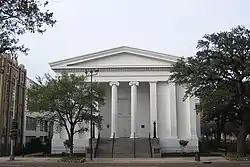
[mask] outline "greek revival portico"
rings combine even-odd
[[[198,138],[200,134],[199,116],[195,110],[195,105],[198,101],[193,97],[183,101],[185,90],[183,86],[168,81],[170,74],[170,67],[176,62],[179,57],[130,47],[120,47],[112,49],[106,50],[94,53],[50,63],[51,67],[55,72],[58,77],[63,72],[73,73],[79,75],[83,75],[86,69],[94,68],[98,68],[99,72],[93,78],[94,81],[99,82],[105,91],[105,105],[99,107],[100,114],[103,116],[102,128],[99,132],[101,137],[106,138],[114,137],[117,138],[125,137],[132,138],[146,138],[149,134],[153,137],[155,129],[157,138],[159,138],[161,147],[163,152],[175,152],[180,149],[179,143],[179,139],[188,140],[189,142],[187,147],[192,151],[198,149]],[[76,152],[82,150],[83,145],[87,147],[90,134],[86,135],[80,135],[75,137],[75,148]],[[61,133],[60,135],[54,134],[52,145],[52,152],[58,152],[59,147],[63,147],[62,142],[65,138]],[[95,132],[96,138],[98,133],[96,128]]]
[[[111,82],[108,84],[112,87],[111,91],[112,89],[111,112],[111,117],[112,115],[111,122],[111,138],[116,137],[116,138],[120,136],[114,134],[117,134],[117,122],[118,98],[118,94],[117,87],[119,86],[119,82]],[[137,81],[131,81],[130,80],[129,85],[131,88],[131,131],[130,138],[138,137],[137,133],[136,132],[136,114],[138,102],[137,101],[137,87],[139,86],[139,82]],[[153,136],[154,128],[153,123],[156,122],[157,122],[157,106],[156,101],[157,103],[156,90],[156,81],[153,81],[149,83],[150,85],[150,131]],[[157,132],[157,127],[156,130]]]

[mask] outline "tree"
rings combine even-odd
[[[42,33],[46,30],[45,26],[53,26],[56,22],[53,18],[53,13],[49,11],[46,7],[48,5],[48,1],[34,0],[0,0],[0,55],[7,53],[11,54],[13,56],[17,56],[18,52],[22,53],[27,54],[28,49],[23,45],[18,45],[19,41],[18,36],[27,33]]]
[[[34,112],[40,113],[39,115],[44,119],[53,121],[55,126],[59,128],[59,132],[63,126],[66,130],[70,144],[70,155],[74,154],[73,153],[73,142],[74,134],[79,133],[83,133],[88,130],[88,126],[83,123],[88,123],[92,118],[94,123],[100,127],[101,125],[102,118],[99,114],[99,110],[97,109],[97,105],[100,106],[104,104],[104,92],[98,83],[94,82],[92,84],[92,93],[91,90],[91,84],[87,82],[85,76],[77,76],[72,74],[70,75],[65,73],[57,79],[53,79],[50,75],[46,74],[44,79],[38,77],[38,83],[32,84],[28,91],[28,107],[29,111]],[[90,110],[92,106],[93,112],[92,116]],[[78,125],[78,128],[75,127]]]
[[[238,26],[227,31],[217,33],[207,34],[202,38],[204,39],[198,41],[197,49],[198,50],[195,56],[186,58],[187,59],[182,58],[175,63],[171,70],[172,74],[170,80],[174,81],[180,84],[184,84],[186,86],[186,90],[184,99],[190,96],[195,96],[201,98],[204,108],[210,104],[218,104],[228,102],[230,103],[234,110],[234,114],[230,114],[238,117],[236,122],[239,124],[237,139],[237,151],[242,157],[245,152],[245,139],[250,130],[249,93],[250,87],[249,83],[250,65],[250,31],[243,26]]]
[[[216,124],[216,128],[217,136],[216,134],[217,139],[217,143],[219,147],[220,146],[221,140],[221,135],[222,133],[225,135],[225,131],[228,130],[225,126],[228,124],[233,124],[233,125],[238,127],[238,121],[240,118],[239,119],[237,115],[235,115],[235,109],[232,104],[233,103],[225,102],[222,99],[220,103],[220,104],[213,103],[209,104],[206,104],[206,108],[203,110],[202,115],[203,115],[202,120],[205,123],[214,123]],[[226,135],[225,137],[224,135],[225,143],[226,141]],[[229,129],[232,130],[232,128]],[[204,104],[203,105],[204,107]]]

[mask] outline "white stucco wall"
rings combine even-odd
[[[161,138],[166,138],[167,134],[171,133],[169,132],[171,131],[167,128],[168,126],[166,125],[170,123],[167,120],[169,116],[166,111],[168,105],[167,96],[168,95],[167,82],[158,82],[157,85],[157,97],[158,115],[158,137]]]
[[[140,82],[140,84],[138,87],[138,109],[136,117],[136,123],[138,135],[140,137],[146,138],[149,136],[150,128],[150,107],[149,90],[149,83],[147,82]],[[140,126],[144,125],[145,127],[143,128]]]

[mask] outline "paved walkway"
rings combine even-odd
[[[96,158],[92,161],[91,162],[88,158],[87,161],[84,163],[122,163],[120,164],[129,163],[184,163],[195,162],[194,157],[181,157],[179,158]],[[46,163],[44,162],[53,163],[57,163],[60,158],[38,157],[15,157],[16,162],[33,162],[40,163],[38,162]],[[230,162],[222,157],[201,157],[201,161],[204,162]],[[0,163],[9,161],[9,157],[0,157]]]
[[[87,163],[183,163],[192,162],[196,162],[194,158],[195,157],[182,157],[178,158],[112,158],[99,158],[92,160],[94,161],[87,160]],[[201,157],[201,161],[218,162],[227,162],[229,161],[222,157]]]

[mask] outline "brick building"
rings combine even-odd
[[[1,156],[5,155],[9,155],[10,151],[10,131],[12,119],[12,114],[15,110],[18,124],[18,136],[16,142],[16,148],[15,152],[21,151],[23,140],[23,134],[22,132],[24,124],[23,122],[24,114],[25,93],[26,77],[26,70],[23,64],[19,65],[16,59],[12,59],[10,56],[0,55],[0,154]],[[13,103],[15,99],[15,106],[13,106]],[[14,83],[17,78],[17,84]]]

